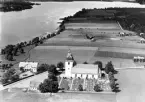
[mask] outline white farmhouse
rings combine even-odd
[[[31,71],[35,73],[37,72],[37,70],[38,62],[20,62],[19,64],[19,68],[22,68],[20,67],[24,68],[25,71]]]

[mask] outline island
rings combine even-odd
[[[13,0],[15,1],[1,1],[0,4],[0,11],[3,12],[17,11],[21,11],[26,9],[30,9],[34,6],[32,5],[41,5],[38,3],[32,3],[28,1],[22,1],[24,0],[17,1]]]

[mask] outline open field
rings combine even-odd
[[[117,102],[144,102],[145,100],[144,101],[145,93],[145,77],[144,79],[145,75],[145,69],[127,69],[125,70],[119,70],[119,73],[115,76],[118,80],[119,85],[121,92],[117,94],[117,97],[116,95]]]
[[[96,58],[97,56],[102,57],[107,57],[118,58],[129,59],[133,59],[134,56],[141,56],[145,57],[145,55],[137,54],[124,53],[120,52],[116,52],[102,51],[97,51],[95,54]]]
[[[52,96],[51,97],[48,93],[44,94],[32,93],[16,92],[7,92],[7,90],[3,90],[5,91],[1,91],[0,94],[2,94],[3,95],[2,102],[11,102],[13,100],[15,102],[96,102],[96,100],[100,102],[116,102],[116,95],[114,94],[94,93],[81,93],[77,92],[79,93],[74,92],[68,93],[58,93]]]
[[[37,47],[31,51],[31,55],[30,60],[33,61],[38,61],[40,63],[44,63],[53,64],[51,63],[55,64],[59,62],[59,61],[63,61],[64,62],[69,49],[70,49],[73,55],[75,60],[79,63],[83,63],[85,61],[89,61],[89,59],[91,59],[95,53],[97,49],[98,48],[86,47],[75,47],[63,46],[65,47],[61,46],[39,46]]]
[[[72,39],[62,39],[60,40],[58,39],[54,40],[56,39],[49,41],[46,42],[42,45],[39,46],[79,46],[94,47],[113,47],[128,48],[141,49],[145,49],[145,44],[138,43],[127,41],[122,41],[117,39],[113,39],[109,40],[110,39],[104,40],[106,39],[98,40],[94,41],[96,42],[91,42],[90,40],[86,39],[87,40]]]
[[[139,42],[141,38],[137,36],[133,33],[135,35],[128,37],[121,37],[117,36],[120,31],[116,30],[110,31],[112,30],[107,31],[109,30],[104,31],[100,31],[88,29],[84,29],[80,30],[66,30],[62,32],[58,35],[50,39],[45,42],[44,43],[42,46],[55,46],[53,45],[58,46],[83,46],[100,47],[117,47],[128,48],[143,49],[145,48],[145,44],[136,43]],[[86,39],[86,34],[93,35],[95,37],[96,41],[94,42],[92,42],[88,39]]]
[[[88,28],[89,29],[98,29],[102,30],[107,29],[114,29],[112,30],[116,29],[114,30],[120,30],[121,29],[119,25],[115,22],[106,22],[108,23],[104,22],[101,22],[97,23],[65,23],[65,29],[78,29],[83,28],[84,29]]]
[[[98,50],[98,48],[96,47],[86,47],[70,46],[39,46],[37,47],[31,51],[31,55],[29,60],[27,61],[38,61],[40,63],[56,64],[60,61],[64,62],[68,51],[70,49],[74,57],[74,58],[77,62],[78,63],[82,63],[86,61],[89,63],[92,63],[96,61],[102,61],[103,63],[104,68],[106,63],[107,64],[110,61],[112,61],[115,68],[122,68],[133,67],[137,67],[142,66],[143,63],[141,64],[134,63],[132,59],[127,59],[125,55],[125,58],[115,58],[107,56],[95,56],[95,54]]]
[[[145,53],[144,52],[145,50],[144,49],[140,49],[126,48],[112,47],[99,47],[97,52],[96,52],[94,56],[105,57],[119,58],[128,59],[133,59],[134,56],[144,56],[145,58]]]
[[[145,53],[144,54],[145,49],[141,49],[129,48],[113,47],[99,47],[98,51],[103,51],[116,52],[122,53],[135,54],[140,54],[144,55]]]

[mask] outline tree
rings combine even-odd
[[[48,72],[56,75],[57,74],[56,67],[56,66],[52,64],[53,65],[50,65],[49,69],[48,67]]]
[[[43,44],[43,40],[42,41],[41,39],[40,44]]]
[[[92,64],[98,65],[99,68],[102,69],[102,62],[100,61],[96,61]]]
[[[38,43],[35,43],[35,46],[38,46]]]
[[[14,50],[14,45],[7,45],[4,50],[5,50],[6,54],[12,54],[13,48]]]
[[[49,65],[47,64],[41,64],[37,69],[37,73],[41,73],[47,71],[49,69]]]
[[[57,62],[57,67],[61,70],[63,70],[64,66],[65,65],[61,62],[59,62],[58,64]]]
[[[49,79],[46,79],[43,81],[44,82],[39,85],[39,89],[42,93],[51,92],[49,93],[54,93],[58,92],[58,86],[59,86],[57,81],[53,81]]]
[[[99,84],[97,84],[94,86],[94,90],[97,92],[103,91],[102,90]]]
[[[102,79],[106,78],[106,75],[104,73],[101,73],[101,78],[104,78]]]
[[[11,63],[8,65],[11,67],[14,65]]]
[[[22,73],[25,72],[24,67],[20,67],[20,70]]]
[[[2,84],[10,83],[15,81],[19,80],[19,76],[16,74],[16,70],[14,69],[10,69],[5,73],[4,74],[2,78]]]
[[[16,56],[17,56],[18,48],[19,47],[15,47],[13,51],[13,55]]]
[[[48,79],[49,79],[53,81],[57,81],[57,79],[56,75],[55,75],[51,73],[48,74]]]
[[[12,54],[8,54],[7,57],[8,62],[9,61],[13,61],[13,55]]]
[[[40,43],[39,42],[39,37],[34,37],[36,38],[32,39],[32,44]]]
[[[110,80],[110,85],[111,89],[114,89],[115,87],[115,80],[113,79]]]
[[[20,52],[23,53],[24,53],[24,49],[22,48],[20,48]]]
[[[50,38],[50,34],[49,35],[48,33],[47,38]]]
[[[80,91],[83,91],[83,86],[80,84],[78,87],[79,92]]]
[[[4,79],[4,75],[3,78],[1,80],[2,84],[4,84],[8,83],[8,78],[5,77]]]
[[[112,72],[109,72],[108,74],[109,80],[115,79],[114,78],[114,76]]]
[[[6,54],[5,50],[3,49],[1,49],[1,53],[2,55]]]
[[[13,75],[12,75],[9,80],[11,80],[11,82],[15,82],[19,80],[19,75],[17,74]]]
[[[89,63],[85,61],[84,63],[83,61],[83,64],[87,64]]]
[[[139,2],[137,3],[143,4],[144,2],[144,0],[136,0],[136,2]]]
[[[114,71],[114,67],[111,61],[107,63],[105,68],[105,72],[108,74],[110,72],[114,73],[115,69]]]
[[[115,87],[115,81],[114,74],[111,72],[109,72],[108,75],[110,82],[110,86],[113,90]]]
[[[116,86],[120,84],[116,83],[114,86],[114,89],[113,87],[112,92],[119,92],[122,91],[118,89],[120,88]]]
[[[5,70],[7,69],[6,64],[2,64],[2,69]]]
[[[21,42],[20,44],[21,48],[24,47],[25,43],[24,45],[24,42]]]

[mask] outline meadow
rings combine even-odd
[[[119,86],[121,91],[119,94],[118,92],[116,98],[117,102],[144,102],[145,90],[145,78],[144,80],[145,74],[144,75],[145,71],[144,69],[125,69],[123,70],[117,70],[120,72],[115,76],[118,80]]]
[[[114,67],[119,68],[134,67],[139,66],[139,65],[133,62],[133,57],[136,56],[145,56],[144,52],[145,50],[145,44],[137,43],[139,41],[140,37],[139,37],[134,33],[132,31],[133,35],[134,36],[130,36],[122,37],[117,36],[119,31],[123,31],[121,30],[112,30],[111,32],[111,29],[107,30],[105,30],[102,33],[100,29],[98,33],[97,34],[97,30],[91,29],[79,29],[75,30],[71,29],[72,30],[66,30],[62,32],[58,35],[52,38],[45,41],[44,44],[41,45],[37,47],[31,51],[31,56],[29,60],[32,61],[37,61],[40,63],[51,63],[55,64],[60,61],[65,61],[65,58],[68,50],[71,49],[72,52],[76,61],[79,63],[83,63],[85,61],[92,63],[95,61],[101,61],[104,63],[104,67],[107,62],[112,61],[114,65]],[[88,39],[87,39],[85,34],[90,34],[95,35],[95,38],[98,39],[94,42],[92,42]],[[117,32],[112,32],[115,31]]]
[[[106,29],[110,29],[115,30],[113,29],[118,30],[120,29],[120,26],[116,23],[118,22],[102,22],[92,23],[88,23],[82,22],[84,23],[65,23],[65,28],[68,29],[78,29],[82,28],[87,29],[85,28],[92,29],[103,29],[101,30]]]
[[[133,62],[134,61],[130,58],[131,59],[126,58],[126,56],[125,55],[123,59],[122,55],[121,57],[107,56],[108,55],[104,56],[96,55],[97,52],[98,54],[99,48],[97,47],[85,47],[81,46],[83,47],[77,46],[39,46],[37,47],[31,51],[31,55],[29,59],[27,60],[30,61],[38,61],[41,65],[41,63],[56,64],[60,61],[64,62],[69,49],[70,49],[73,55],[76,62],[78,63],[82,63],[86,61],[89,63],[94,63],[96,61],[101,61],[103,62],[103,66],[104,68],[106,64],[110,61],[112,61],[115,68],[121,68],[134,67],[141,66]]]
[[[75,60],[79,63],[84,63],[82,62],[87,61],[92,58],[95,53],[97,49],[98,48],[86,47],[82,47],[66,46],[41,46],[39,47],[39,46],[37,47],[31,51],[31,55],[29,60],[32,61],[38,61],[40,63],[56,64],[60,61],[64,62],[69,49],[70,49],[73,55]]]
[[[46,93],[41,94],[37,93],[26,93],[18,91],[19,92],[7,92],[7,90],[5,90],[0,92],[0,95],[3,95],[2,102],[11,102],[12,100],[16,102],[96,102],[97,99],[100,102],[116,102],[116,95],[114,94],[107,94],[101,93],[103,94],[93,93],[81,93],[77,92],[79,93],[74,92],[68,93],[58,93],[51,96],[50,95],[49,93],[44,94]]]

